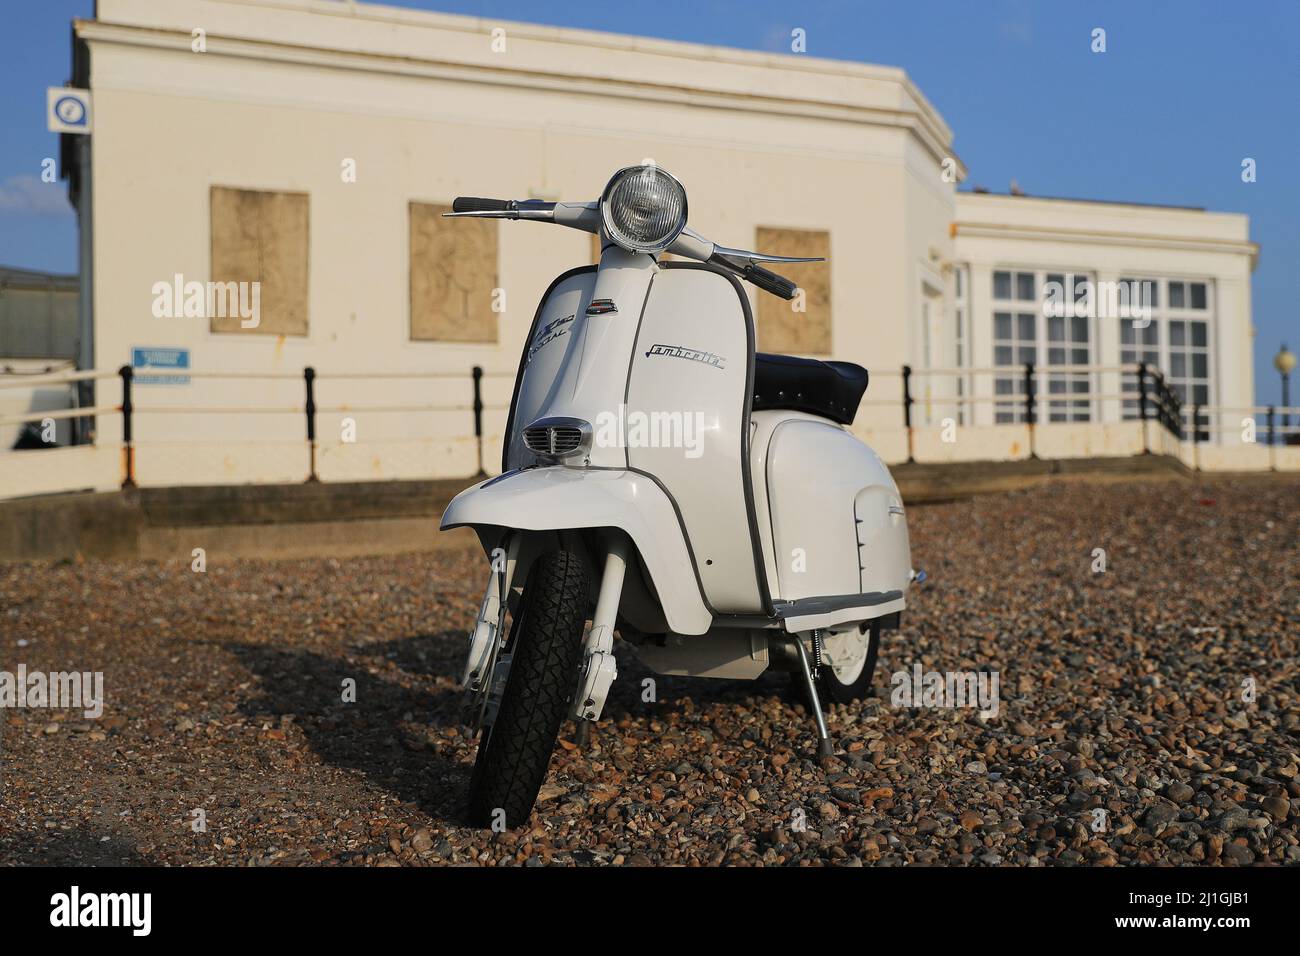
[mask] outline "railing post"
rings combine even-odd
[[[1171,390],[1171,400],[1173,404],[1173,419],[1175,427],[1175,435],[1179,441],[1183,441],[1183,430],[1182,403],[1175,391]]]
[[[912,372],[911,365],[903,365],[902,370],[903,406],[904,423],[907,437],[907,463],[915,462],[914,453],[914,439],[912,421],[912,410],[913,400],[910,387]]]
[[[72,445],[81,445],[90,443],[93,432],[91,425],[92,419],[79,417],[71,420],[72,430],[71,441]],[[93,396],[93,387],[95,383],[91,380],[74,383],[71,388],[76,408],[94,407]]]
[[[1201,468],[1199,455],[1200,433],[1200,427],[1199,429],[1201,407],[1198,403],[1193,406],[1192,425],[1192,438],[1194,449],[1194,469],[1199,472]]]
[[[319,482],[317,467],[316,406],[314,392],[314,381],[316,374],[313,367],[307,365],[304,369],[306,426],[309,449],[309,471],[308,482]]]
[[[1147,406],[1147,378],[1148,374],[1146,362],[1139,362],[1138,369],[1139,415],[1142,424],[1143,444],[1143,454],[1150,454],[1147,424],[1148,417]]]
[[[482,477],[486,475],[484,467],[482,419],[483,406],[481,390],[481,382],[483,375],[483,370],[481,366],[475,365],[472,370],[474,430],[477,448],[477,476]]]
[[[1171,431],[1179,442],[1183,440],[1182,404],[1175,389],[1166,382],[1163,383],[1167,393],[1170,410]]]
[[[1170,405],[1168,396],[1162,374],[1158,368],[1152,371],[1152,379],[1155,407],[1155,419],[1158,425],[1166,430],[1170,428],[1168,417]]]
[[[123,472],[122,488],[131,488],[136,486],[133,440],[133,406],[132,393],[133,367],[124,364],[119,370],[122,391],[121,398],[122,426]]]
[[[1272,471],[1277,471],[1275,441],[1276,443],[1275,424],[1275,406],[1269,405],[1267,414],[1269,439],[1268,441],[1269,469]],[[1283,442],[1285,445],[1286,437],[1283,433]]]
[[[1024,368],[1025,416],[1028,431],[1029,459],[1036,459],[1035,436],[1036,412],[1035,377],[1035,367],[1033,362],[1026,362]]]

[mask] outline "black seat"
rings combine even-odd
[[[808,359],[778,354],[756,353],[753,410],[786,409],[800,411],[827,418],[844,425],[851,424],[868,383],[868,371],[855,363]]]

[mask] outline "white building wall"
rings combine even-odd
[[[834,354],[876,368],[896,369],[908,360],[907,330],[917,312],[916,263],[948,255],[955,186],[941,181],[940,162],[951,153],[949,131],[900,70],[508,24],[506,53],[493,53],[489,23],[464,18],[317,2],[267,2],[101,0],[98,20],[77,25],[90,47],[94,104],[95,302],[99,365],[128,363],[132,346],[187,347],[194,368],[300,374],[305,364],[317,368],[319,403],[469,402],[469,368],[485,367],[488,405],[503,406],[537,300],[556,273],[591,260],[588,236],[554,227],[503,222],[499,235],[499,281],[507,296],[496,346],[409,341],[408,202],[448,202],[458,194],[593,200],[615,168],[651,158],[680,177],[690,193],[692,227],[724,244],[752,248],[758,225],[830,231]],[[215,185],[310,193],[310,331],[306,338],[213,334],[204,319],[155,319],[150,313],[153,284],[177,274],[204,282],[209,272],[209,188]],[[140,481],[159,483],[301,479],[307,469],[300,414],[207,415],[149,413],[148,405],[300,405],[302,386],[297,380],[195,380],[190,385],[137,387]],[[471,474],[475,466],[468,411],[452,413],[358,415],[358,444],[338,442],[340,414],[320,415],[322,478]],[[466,377],[367,387],[329,379],[342,370],[436,370]],[[506,412],[498,407],[488,414],[488,467],[497,461]],[[191,51],[191,28],[206,28],[206,53]],[[340,163],[355,158],[358,182],[343,183]],[[104,417],[100,437],[116,441],[118,423]],[[897,423],[897,410],[881,408],[881,422]]]
[[[829,231],[833,357],[866,365],[872,382],[853,428],[892,462],[908,458],[908,437],[902,426],[900,368],[912,365],[916,458],[923,461],[1021,458],[1029,452],[1025,427],[995,423],[991,374],[964,376],[977,401],[957,414],[955,363],[954,269],[967,268],[964,365],[975,370],[993,365],[991,277],[997,269],[1088,270],[1100,281],[1147,276],[1207,280],[1214,290],[1212,367],[1215,405],[1244,408],[1252,402],[1250,278],[1256,255],[1245,216],[1146,206],[957,193],[943,166],[953,156],[951,130],[901,70],[319,0],[99,0],[96,20],[75,22],[75,34],[88,45],[95,112],[93,167],[96,355],[101,369],[129,363],[134,345],[189,348],[194,369],[267,375],[136,387],[137,478],[144,485],[300,480],[308,474],[301,369],[317,369],[317,403],[349,409],[320,412],[318,472],[324,480],[466,476],[476,469],[468,370],[485,367],[486,466],[495,471],[519,351],[539,296],[557,273],[591,260],[588,235],[529,223],[500,224],[498,282],[507,295],[495,344],[414,342],[409,339],[408,202],[447,202],[459,195],[592,200],[615,168],[651,158],[679,176],[689,190],[692,227],[726,245],[754,247],[759,226]],[[302,337],[213,334],[206,319],[156,319],[151,314],[153,285],[172,278],[209,279],[211,186],[304,192],[310,195],[309,335]],[[1040,455],[1127,454],[1142,446],[1141,433],[1110,398],[1100,404],[1101,424],[1039,428]],[[1206,467],[1298,465],[1296,449],[1249,449],[1238,460],[1202,453]],[[75,479],[32,464],[2,494],[77,487]],[[1119,365],[1119,323],[1107,319],[1094,324],[1095,362]],[[112,450],[120,438],[120,418],[107,413],[98,417],[100,447]],[[1241,412],[1221,411],[1216,422],[1228,445],[1239,440]],[[447,376],[363,381],[338,376],[370,370]],[[363,412],[362,405],[458,405],[445,411]],[[95,460],[94,486],[111,485],[112,454]],[[1118,373],[1103,373],[1096,388],[1111,396],[1121,389]],[[957,443],[942,439],[945,419],[965,421]],[[99,405],[118,401],[118,385],[99,382]],[[357,419],[357,443],[339,440],[344,417]],[[340,176],[344,159],[356,161],[356,183]],[[505,51],[494,51],[492,30],[505,29]],[[201,27],[206,51],[191,48]]]

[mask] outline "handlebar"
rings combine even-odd
[[[815,261],[810,259],[764,255],[745,250],[722,247],[686,228],[670,244],[668,251],[679,256],[719,266],[766,292],[788,300],[793,299],[799,290],[797,284],[759,265],[758,261],[792,262]],[[452,212],[446,215],[498,219],[548,221],[591,233],[601,233],[601,218],[598,203],[568,203],[537,200],[506,200],[464,196],[453,199]]]
[[[476,197],[455,197],[452,207],[453,212],[509,211],[514,205],[511,201]]]
[[[751,262],[742,273],[743,277],[759,288],[784,299],[791,300],[797,295],[798,287],[794,282],[780,275],[755,264]]]
[[[706,260],[712,264],[720,266],[764,291],[790,301],[796,296],[798,289],[797,284],[786,278],[759,265],[754,260],[716,252]]]

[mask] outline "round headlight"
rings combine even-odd
[[[616,243],[629,251],[641,253],[658,253],[667,248],[685,228],[687,217],[687,202],[685,190],[676,178],[657,166],[647,165],[622,169],[611,178],[601,197],[601,211],[606,234]]]

